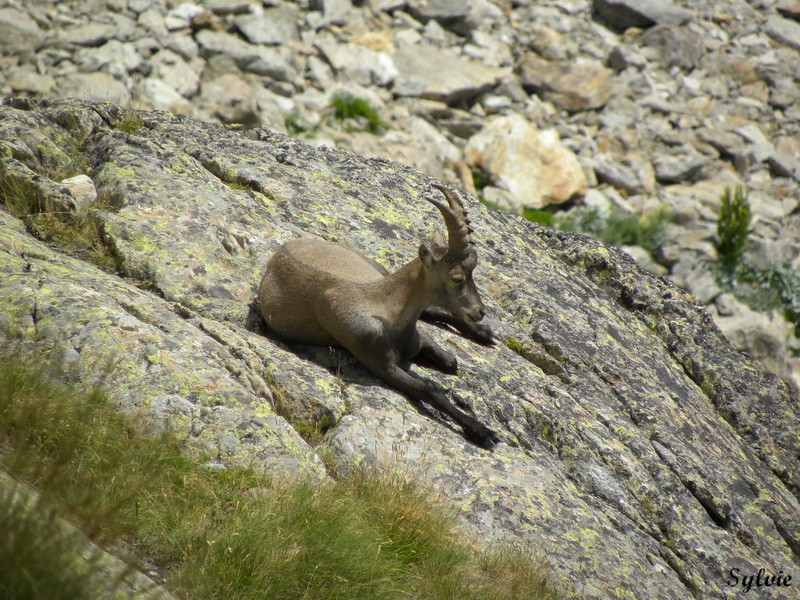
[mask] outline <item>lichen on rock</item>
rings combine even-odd
[[[488,309],[487,321],[505,343],[487,349],[439,328],[423,326],[459,358],[460,370],[456,377],[414,366],[414,374],[445,390],[455,402],[500,433],[503,442],[491,453],[475,447],[444,416],[421,409],[371,375],[346,352],[284,343],[266,330],[255,305],[256,289],[267,258],[285,239],[315,235],[350,245],[393,269],[408,261],[440,217],[422,197],[430,193],[430,177],[387,160],[363,158],[344,151],[311,147],[268,130],[227,127],[158,112],[134,113],[141,125],[131,132],[118,129],[125,110],[110,104],[74,101],[39,102],[14,99],[0,106],[0,121],[22,133],[12,145],[0,140],[0,153],[49,179],[53,172],[32,146],[45,132],[61,128],[82,137],[81,162],[110,210],[96,210],[105,243],[115,252],[120,273],[108,273],[28,234],[23,222],[0,209],[0,336],[4,348],[64,361],[89,384],[104,379],[115,402],[185,434],[188,451],[227,465],[244,464],[286,475],[326,477],[320,454],[333,471],[392,469],[418,479],[458,505],[461,526],[483,542],[514,542],[547,555],[553,567],[584,597],[685,598],[718,598],[730,593],[728,570],[793,572],[800,550],[800,420],[796,393],[753,360],[732,348],[698,301],[671,284],[644,271],[622,253],[585,236],[538,227],[509,214],[489,212],[471,198],[467,204],[480,253],[476,277]],[[300,423],[322,423],[313,445],[299,435]],[[764,589],[761,597],[799,598],[795,587]]]

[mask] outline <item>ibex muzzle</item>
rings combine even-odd
[[[427,333],[417,330],[417,320],[449,324],[467,337],[485,345],[493,345],[494,338],[490,328],[477,323],[484,317],[485,308],[473,278],[473,272],[477,264],[477,252],[471,239],[472,231],[463,204],[452,190],[434,184],[446,197],[447,204],[428,198],[442,214],[447,228],[447,243],[439,230],[434,230],[429,246],[419,245],[418,257],[391,274],[381,265],[346,246],[311,238],[296,239],[282,245],[269,260],[259,291],[260,310],[269,328],[286,339],[310,344],[343,346],[380,378],[415,399],[426,403],[446,413],[462,427],[467,438],[481,447],[490,448],[499,442],[498,436],[474,418],[458,410],[442,391],[427,386],[406,371],[407,362],[422,357],[444,372],[457,373],[457,363],[454,356],[437,345]],[[447,312],[430,308],[439,307]]]

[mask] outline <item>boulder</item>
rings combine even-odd
[[[553,129],[538,129],[523,116],[516,114],[491,118],[484,128],[469,139],[465,152],[467,162],[476,170],[486,173],[495,186],[507,190],[516,201],[517,208],[526,207],[540,208],[549,204],[561,204],[583,196],[587,190],[586,178],[575,154],[562,145],[558,133]]]
[[[412,14],[423,22],[434,19],[446,29],[463,36],[469,35],[483,23],[502,17],[502,11],[498,6],[487,0],[424,0],[412,3]]]
[[[607,103],[613,92],[613,84],[612,71],[602,65],[599,61],[587,60],[579,62],[567,61],[551,61],[543,60],[534,55],[528,55],[519,64],[520,80],[526,90],[535,92],[544,99],[567,111],[574,112],[600,108]]]

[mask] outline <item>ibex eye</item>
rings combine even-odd
[[[464,277],[461,275],[453,275],[451,279],[453,283],[461,283],[464,281]]]

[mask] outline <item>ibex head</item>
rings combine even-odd
[[[429,248],[423,244],[419,246],[419,257],[427,272],[431,287],[435,291],[436,305],[469,322],[478,322],[484,317],[485,308],[473,278],[473,271],[477,264],[477,252],[471,238],[472,229],[462,202],[452,191],[439,185],[432,184],[445,195],[449,207],[437,200],[427,198],[442,214],[447,228],[448,238],[446,244],[439,229],[435,229],[432,234]]]

